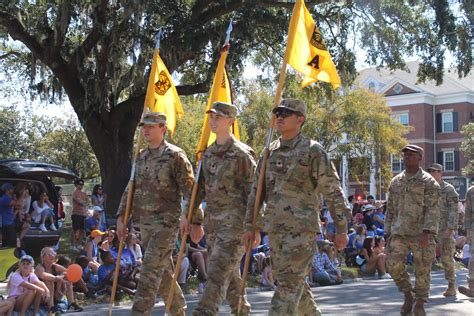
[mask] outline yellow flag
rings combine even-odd
[[[152,66],[148,83],[145,101],[145,105],[151,112],[162,112],[166,114],[167,118],[167,126],[172,136],[176,127],[176,120],[184,115],[181,103],[175,87],[173,83],[170,75],[167,69],[159,55],[159,50],[155,48],[153,59]]]
[[[207,104],[205,112],[211,109],[213,103],[219,101],[221,102],[232,103],[230,85],[225,69],[225,64],[228,53],[228,45],[225,45],[221,53],[210,94]],[[215,133],[211,132],[209,121],[210,114],[205,114],[202,130],[196,152],[197,160],[195,161],[199,161],[201,155],[206,149],[210,145],[215,141],[216,137]],[[238,127],[237,119],[235,119],[232,129],[234,136],[238,139],[240,139],[240,135]]]
[[[312,17],[305,5],[303,0],[297,0],[294,6],[289,28],[288,37],[288,42],[285,54],[285,61],[304,75],[304,79],[301,85],[304,87],[318,80],[331,83],[335,89],[340,85],[340,80],[334,63],[323,41],[321,34]]]

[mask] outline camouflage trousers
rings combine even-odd
[[[441,256],[441,261],[443,265],[446,280],[450,283],[455,283],[455,270],[454,266],[455,242],[453,238],[440,237],[438,240],[438,245],[440,250]]]
[[[173,276],[173,272],[172,253],[175,246],[176,235],[177,229],[168,227],[157,227],[153,225],[140,224],[140,229],[142,237],[144,252],[144,258],[140,274],[140,281],[135,295],[133,300],[132,315],[151,315],[152,310],[155,303],[157,292],[161,296],[166,303],[170,289]],[[173,302],[170,311],[172,315],[185,315],[186,303],[181,289],[177,282],[175,286]]]
[[[237,314],[240,292],[241,280],[239,268],[240,261],[244,252],[244,248],[241,244],[241,239],[242,232],[225,231],[216,233],[207,231],[206,236],[209,257],[208,264],[208,277],[203,294],[196,308],[193,312],[193,315],[217,315],[220,306],[226,298],[231,308],[232,314]],[[244,295],[241,302],[241,309],[239,315],[248,315],[250,312],[250,305]]]
[[[312,261],[317,248],[315,240],[315,233],[309,232],[279,232],[275,233],[269,233],[270,244],[272,251],[271,255],[273,264],[272,269],[275,280],[277,280],[277,288],[271,301],[271,305],[269,315],[320,315],[320,312],[312,296],[311,290],[305,279],[309,272]]]
[[[471,236],[470,249],[470,254],[471,256],[468,265],[468,279],[474,281],[474,242],[473,242],[474,234],[471,234],[472,238]]]
[[[434,238],[430,235],[429,243],[426,248],[420,248],[418,237],[410,236],[398,236],[396,235],[391,237],[390,241],[385,250],[388,256],[387,261],[388,269],[400,292],[405,293],[413,291],[413,290],[409,275],[406,268],[406,258],[409,251],[413,251],[415,276],[415,286],[414,290],[416,299],[427,301],[429,294],[431,275],[430,275],[432,263],[435,257],[435,243]]]

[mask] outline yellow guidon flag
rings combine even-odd
[[[159,41],[158,41],[154,51],[152,66],[149,78],[145,100],[145,106],[152,112],[162,112],[166,114],[167,118],[167,127],[172,136],[176,127],[176,120],[184,115],[184,112],[179,97],[170,75],[164,63],[159,54]]]
[[[219,101],[221,102],[232,103],[230,84],[225,68],[225,65],[229,47],[228,38],[226,42],[221,50],[221,54],[216,71],[213,82],[210,94],[205,111],[206,112],[211,109],[213,103]],[[209,122],[210,114],[205,114],[201,135],[199,140],[196,152],[196,162],[200,160],[202,154],[206,149],[210,145],[215,141],[216,137],[215,133],[211,132]],[[240,139],[240,135],[236,118],[232,127],[232,132],[237,139]],[[227,38],[229,36],[232,29],[230,23]]]
[[[284,60],[294,68],[304,75],[304,79],[301,85],[304,87],[318,80],[331,83],[335,89],[340,85],[340,79],[333,61],[325,45],[318,27],[316,25],[310,13],[306,7],[303,0],[297,0],[293,9],[288,32],[288,42],[285,54]]]

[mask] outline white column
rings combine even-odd
[[[376,158],[374,153],[372,151],[371,155],[370,172],[370,188],[369,186],[370,195],[374,196],[375,199],[377,199],[376,188]]]
[[[343,191],[346,197],[346,199],[349,195],[349,166],[348,159],[346,155],[343,155],[342,158],[342,176],[341,174],[342,185]]]

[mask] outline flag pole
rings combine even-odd
[[[274,115],[272,115],[264,149],[262,155],[262,162],[258,178],[257,188],[252,220],[252,224],[254,235],[257,230],[256,224],[262,201],[262,193],[265,177],[267,163],[269,155],[269,149],[273,135],[276,120]],[[286,48],[284,58],[280,71],[279,80],[275,95],[274,104],[274,108],[280,104],[286,77],[287,62],[290,52],[289,47],[293,47],[294,41],[294,36],[290,36],[296,32],[297,24],[300,15],[298,10],[296,10],[298,1],[294,5],[289,25],[288,38],[289,39]],[[238,313],[240,313],[241,305],[242,300],[245,294],[245,289],[247,281],[251,254],[253,244],[253,240],[248,243],[246,250],[244,266],[239,296]]]
[[[124,216],[123,217],[123,223],[124,227],[128,227],[128,222],[131,211],[132,204],[135,187],[135,181],[136,163],[138,159],[140,152],[140,145],[142,142],[142,133],[139,133],[137,138],[134,156],[132,164],[131,174],[127,186],[128,191],[127,194],[127,199]],[[120,268],[121,258],[123,251],[125,243],[125,238],[121,239],[123,240],[119,240],[119,247],[114,271],[112,288],[111,291],[111,296],[109,302],[109,306],[108,315],[111,316],[112,314],[116,291],[118,283],[118,279]],[[161,28],[157,35],[156,39],[156,43],[155,50],[159,50],[160,42],[163,32]],[[148,106],[145,102],[142,113],[142,117]]]
[[[170,311],[173,300],[174,293],[177,281],[182,260],[183,260],[184,252],[186,245],[186,241],[189,234],[189,230],[185,230],[181,238],[181,242],[175,269],[169,291],[165,306],[165,315],[170,315]],[[203,151],[201,151],[201,155],[197,154],[198,160],[198,164],[195,178],[188,208],[187,221],[189,225],[192,223],[193,210],[198,189],[198,185],[202,167],[202,159],[201,159]],[[231,20],[228,27],[226,34],[226,38],[223,46],[221,52],[222,53],[226,52],[229,49],[230,33],[232,30],[232,20]],[[219,79],[223,77],[225,70],[220,71],[218,68],[214,77]],[[212,95],[212,93],[218,93],[213,90],[210,95],[210,100],[216,99],[216,95]]]

